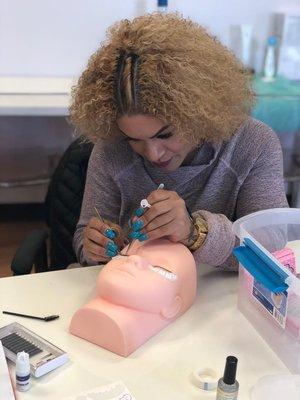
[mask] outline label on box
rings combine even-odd
[[[253,289],[252,293],[254,297],[273,317],[282,328],[285,329],[287,312],[288,298],[288,293],[284,292],[276,294],[272,292],[266,288],[260,283],[254,279],[253,285]]]

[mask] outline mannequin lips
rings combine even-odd
[[[134,277],[134,274],[132,272],[133,267],[131,267],[129,268],[123,265],[114,269],[117,270],[117,271],[122,273],[128,276]]]

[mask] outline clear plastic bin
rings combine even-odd
[[[269,269],[265,262],[272,264],[285,278],[282,284],[286,286],[286,291],[276,293],[262,285],[258,276],[250,271],[247,259],[240,258],[238,252],[234,252],[245,265],[240,264],[238,294],[238,307],[263,338],[289,369],[292,373],[300,374],[300,243],[300,209],[291,209],[286,208],[260,211],[244,217],[236,221],[233,225],[234,233],[241,239],[241,246],[238,251],[247,249],[251,256],[251,249],[247,248],[247,243],[254,244],[261,258],[255,255],[252,259],[252,267],[256,263],[263,273]],[[291,263],[281,260],[278,255],[285,252],[292,254],[294,258]]]

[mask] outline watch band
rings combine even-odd
[[[196,238],[192,244],[188,246],[189,250],[194,251],[200,248],[203,244],[206,238],[208,231],[208,225],[206,221],[202,218],[200,217],[195,217],[197,218],[193,218],[194,229],[196,232]]]

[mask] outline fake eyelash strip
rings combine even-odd
[[[165,278],[170,281],[176,281],[177,279],[177,275],[173,273],[168,271],[162,267],[156,266],[151,266],[150,269],[159,274]]]
[[[42,350],[36,345],[33,342],[29,341],[18,334],[17,333],[13,333],[1,339],[3,346],[5,347],[9,350],[16,354],[19,352],[24,351],[28,353],[30,358],[31,357],[37,354],[42,352]]]

